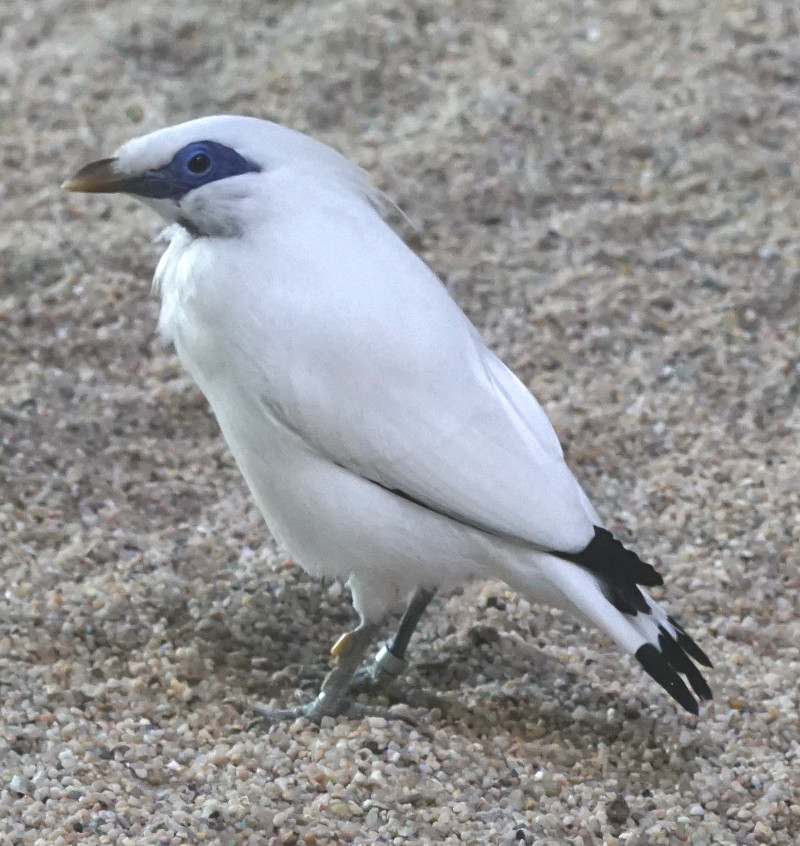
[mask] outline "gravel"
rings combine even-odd
[[[797,9],[782,0],[618,2],[547,0],[341,0],[337,2],[6,0],[0,11],[0,466],[3,590],[0,599],[0,843],[5,844],[576,844],[795,844],[800,836],[800,639],[797,552],[800,535],[800,273],[799,224],[800,63]],[[628,659],[557,611],[531,605],[495,582],[436,599],[412,645],[407,689],[425,694],[400,707],[418,726],[378,718],[253,726],[246,701],[294,704],[314,694],[328,666],[328,647],[355,619],[343,588],[310,580],[274,548],[222,442],[205,402],[153,335],[157,310],[148,283],[160,250],[154,216],[125,198],[66,196],[57,186],[78,165],[151,128],[219,110],[268,116],[316,135],[360,161],[417,225],[396,222],[403,235],[438,271],[490,343],[538,394],[559,431],[574,467],[612,528],[663,569],[670,605],[713,658],[714,701],[697,720],[683,713]]]

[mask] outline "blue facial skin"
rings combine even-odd
[[[222,179],[251,172],[259,172],[260,168],[229,147],[213,141],[200,141],[191,143],[179,150],[168,164],[160,168],[152,170],[126,180],[124,188],[125,192],[149,198],[179,200],[187,193],[206,184]]]

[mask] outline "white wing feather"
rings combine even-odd
[[[215,282],[206,288],[226,291],[225,309],[211,303],[206,328],[227,340],[237,337],[247,360],[238,377],[242,393],[258,393],[264,409],[300,436],[309,448],[355,473],[453,519],[545,549],[574,552],[584,548],[593,536],[592,520],[581,489],[563,459],[556,434],[534,397],[482,342],[478,334],[433,274],[365,204],[351,201],[341,209],[318,207],[311,221],[305,205],[302,232],[296,220],[273,220],[244,251],[241,245],[193,260],[192,277],[204,267]],[[214,385],[195,372],[206,393],[213,397]],[[309,230],[315,234],[315,249],[308,251]],[[257,338],[247,335],[251,327],[260,333]],[[225,360],[237,358],[228,347]]]

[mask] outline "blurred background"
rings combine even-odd
[[[13,843],[74,842],[101,834],[118,843],[290,843],[457,842],[794,843],[800,830],[798,690],[799,646],[800,218],[800,13],[788,2],[489,0],[270,2],[7,0],[0,10],[0,529],[4,587],[0,601],[0,830]],[[635,667],[563,615],[530,606],[496,583],[437,599],[414,644],[408,686],[440,692],[443,709],[419,715],[433,726],[430,737],[391,727],[344,725],[299,731],[292,747],[282,729],[248,728],[244,699],[291,703],[316,690],[328,666],[327,645],[354,620],[344,589],[311,581],[274,548],[201,396],[154,334],[158,307],[149,285],[160,251],[158,219],[129,198],[66,196],[58,186],[77,167],[154,128],[221,111],[257,115],[310,133],[357,160],[410,218],[395,221],[404,239],[431,264],[492,346],[538,395],[562,438],[571,464],[612,529],[663,570],[670,605],[713,658],[716,702],[695,729]],[[315,745],[339,738],[367,751],[392,773],[359,789],[355,751],[347,777],[319,782],[305,770]],[[346,812],[328,806],[333,783],[344,784]],[[278,771],[297,781],[265,793]],[[400,762],[380,752],[394,743],[406,749]]]

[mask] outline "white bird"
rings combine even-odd
[[[352,679],[383,617],[409,603],[395,638],[377,654],[378,669],[390,677],[402,671],[408,640],[432,594],[475,578],[499,578],[531,600],[554,604],[602,631],[628,653],[687,710],[698,714],[697,699],[711,699],[711,690],[691,659],[710,667],[708,657],[642,587],[663,584],[660,575],[610,535],[565,462],[557,436],[539,404],[517,377],[494,355],[430,269],[398,237],[380,215],[381,196],[362,171],[332,148],[280,125],[248,117],[216,116],[191,121],[128,141],[110,158],[87,165],[63,185],[69,191],[131,193],[176,225],[153,278],[161,297],[159,328],[210,403],[228,445],[272,533],[309,574],[335,577],[348,583],[361,624],[334,645],[335,667],[306,711],[312,717],[348,712]]]

